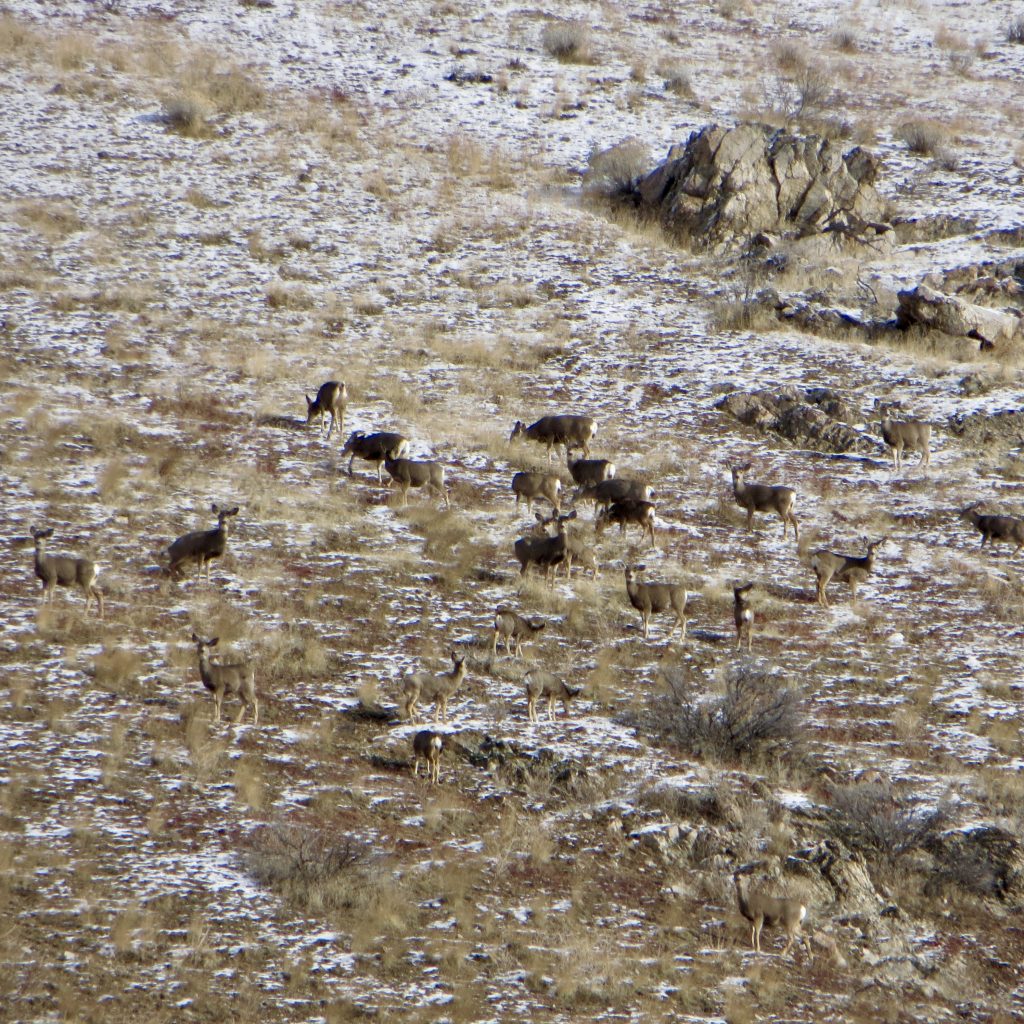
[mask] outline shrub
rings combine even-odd
[[[855,30],[848,26],[840,26],[833,32],[832,39],[833,45],[839,50],[846,53],[851,53],[856,52],[859,48],[859,39]]]
[[[578,20],[568,21],[551,22],[545,26],[542,36],[542,46],[549,55],[564,63],[592,64],[592,55],[589,29],[584,22]]]
[[[651,157],[649,149],[637,139],[631,138],[607,149],[591,153],[583,181],[585,190],[610,198],[625,198],[633,195],[638,181],[651,165]]]
[[[909,151],[918,155],[929,156],[935,156],[946,147],[948,136],[944,127],[933,121],[917,119],[905,122],[898,127],[896,137],[906,145]]]
[[[1013,20],[1010,24],[1007,30],[1007,38],[1008,42],[1019,44],[1024,44],[1024,15]]]
[[[195,96],[178,96],[170,99],[163,104],[163,118],[168,127],[182,135],[189,137],[196,138],[203,136],[208,130],[206,105]]]

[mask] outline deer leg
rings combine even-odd
[[[548,717],[549,721],[554,722],[555,720],[555,707],[556,695],[552,693],[548,698]]]
[[[219,722],[221,717],[221,707],[223,700],[223,690],[217,690],[214,692],[215,708],[214,722]]]

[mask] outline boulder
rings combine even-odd
[[[898,292],[897,325],[902,328],[918,324],[955,336],[965,336],[978,340],[984,348],[1012,340],[1021,330],[1021,315],[1016,311],[993,309],[971,303],[957,296],[948,295],[920,283],[915,288]]]

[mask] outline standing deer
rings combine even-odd
[[[368,435],[359,429],[350,435],[341,452],[341,458],[350,453],[348,473],[351,477],[354,458],[358,457],[376,464],[379,483],[383,483],[381,468],[386,458],[402,458],[408,454],[409,442],[403,435],[392,432],[379,432]]]
[[[747,584],[733,587],[734,599],[734,619],[737,636],[736,648],[741,648],[745,633],[749,652],[752,647],[752,638],[754,618],[754,613],[749,603],[747,595],[754,585],[752,581]]]
[[[826,586],[834,579],[840,582],[847,582],[851,588],[852,600],[856,600],[857,586],[866,580],[873,570],[876,549],[888,539],[884,537],[867,545],[867,554],[862,557],[849,556],[822,549],[815,551],[811,558],[811,566],[816,576],[818,603],[826,607],[830,607],[826,594]]]
[[[568,467],[573,480],[576,485],[576,490],[573,496],[574,501],[579,494],[581,489],[588,486],[597,484],[604,480],[612,478],[616,475],[616,465],[608,459],[591,459],[581,458],[568,461]]]
[[[420,461],[403,458],[393,458],[389,455],[385,455],[384,466],[392,479],[392,483],[397,485],[401,493],[403,507],[407,504],[408,492],[411,487],[424,487],[435,492],[441,496],[446,508],[450,508],[449,494],[445,484],[445,467],[436,461]]]
[[[247,707],[251,707],[253,712],[253,725],[258,724],[258,702],[255,686],[255,668],[253,660],[242,660],[230,662],[212,662],[209,656],[209,649],[215,647],[219,641],[218,636],[206,641],[192,632],[192,641],[196,644],[201,678],[204,687],[213,694],[215,705],[214,722],[220,722],[222,704],[226,694],[239,696],[242,704],[233,723],[238,725]]]
[[[100,618],[104,618],[104,600],[102,592],[95,584],[97,569],[93,560],[65,555],[50,555],[46,553],[46,542],[53,534],[53,528],[39,529],[31,526],[30,531],[35,543],[34,571],[42,586],[42,603],[53,603],[55,587],[78,586],[84,594],[88,613],[93,597],[97,601]]]
[[[209,566],[211,561],[222,556],[226,549],[228,537],[228,519],[238,514],[239,506],[229,509],[213,504],[211,508],[218,518],[218,526],[210,530],[190,532],[176,539],[167,549],[169,561],[168,573],[173,576],[181,564],[194,558],[197,568],[197,579],[205,567],[207,580],[209,580]]]
[[[653,496],[652,488],[642,481],[626,478],[617,477],[604,480],[578,489],[574,500],[594,502],[595,516],[615,503],[630,500],[649,501]]]
[[[414,776],[418,775],[419,767],[421,760],[426,762],[426,773],[431,783],[439,783],[440,759],[444,744],[443,734],[430,730],[420,730],[413,736],[414,770]]]
[[[743,477],[753,465],[749,462],[741,466],[735,466],[731,468],[734,495],[736,503],[747,512],[747,530],[752,529],[753,519],[755,512],[777,512],[784,524],[784,540],[788,533],[788,525],[793,524],[795,538],[799,541],[799,527],[793,511],[797,494],[793,489],[785,486],[745,483]]]
[[[807,906],[800,899],[771,897],[758,893],[744,893],[739,875],[746,873],[744,868],[733,873],[740,914],[751,924],[751,943],[754,951],[761,953],[760,938],[763,927],[783,926],[787,935],[787,943],[781,955],[786,956],[795,941],[804,945],[810,957],[810,949],[800,931],[801,925],[807,914]]]
[[[556,514],[561,511],[561,496],[562,484],[560,479],[557,475],[537,472],[517,472],[512,478],[511,487],[516,499],[516,509],[518,510],[521,500],[526,500],[528,510],[532,511],[532,500],[540,498],[545,498],[551,503]]]
[[[423,672],[411,673],[404,678],[402,686],[406,719],[415,719],[417,706],[421,699],[426,702],[433,702],[435,706],[434,719],[435,724],[441,716],[447,721],[447,706],[449,700],[459,687],[466,675],[465,656],[452,651],[450,656],[454,665],[450,671],[439,675]]]
[[[582,692],[582,688],[573,688],[546,672],[535,670],[529,670],[524,677],[529,722],[538,722],[536,707],[538,699],[547,700],[549,721],[555,721],[554,707],[556,700],[562,700],[564,713],[568,716],[570,709],[570,701]]]
[[[641,532],[641,543],[645,535],[650,537],[652,547],[657,547],[654,532],[654,517],[655,505],[649,501],[637,499],[625,499],[615,502],[601,513],[595,521],[595,532],[598,537],[609,524],[618,523],[621,533],[624,533],[628,524],[639,525]]]
[[[919,465],[926,466],[930,464],[930,442],[932,428],[930,424],[917,420],[893,420],[889,415],[892,405],[876,399],[875,406],[881,416],[881,434],[885,445],[891,449],[893,458],[894,471],[901,469],[903,450],[920,452],[921,456]]]
[[[981,533],[981,547],[984,548],[986,542],[1006,541],[1015,545],[1013,555],[1017,554],[1024,545],[1024,519],[1003,515],[980,514],[976,511],[984,502],[978,501],[961,510],[960,515],[972,523]]]
[[[669,637],[676,624],[680,627],[682,639],[686,638],[686,624],[685,613],[687,601],[687,593],[684,586],[680,584],[638,582],[638,575],[646,569],[645,565],[627,566],[624,571],[627,594],[632,606],[641,614],[644,640],[648,638],[650,615],[671,610],[675,616],[675,622],[669,630]]]
[[[545,578],[551,580],[551,571],[565,559],[567,547],[567,525],[578,514],[574,511],[565,515],[555,515],[545,518],[536,512],[535,516],[542,529],[554,524],[557,532],[554,536],[544,535],[540,536],[530,535],[518,539],[514,545],[514,553],[521,566],[521,575],[525,576],[530,566],[534,565],[544,569]]]
[[[522,657],[522,642],[532,638],[546,627],[545,621],[539,618],[528,619],[506,606],[499,606],[495,612],[492,645],[492,654],[496,656],[499,640],[503,641],[507,656]]]
[[[571,580],[571,572],[573,565],[578,563],[584,570],[591,570],[592,579],[596,580],[599,568],[594,550],[583,538],[574,526],[566,530],[566,543],[565,556],[562,563],[565,567],[566,578]]]
[[[339,429],[339,436],[343,435],[348,395],[346,386],[344,382],[332,380],[321,385],[314,400],[305,395],[307,406],[307,426],[315,419],[319,418],[321,435],[328,416],[331,418],[327,429],[327,438],[329,439],[336,423],[340,420]]]
[[[522,421],[516,420],[510,436],[510,442],[520,436],[547,445],[549,463],[553,448],[558,445],[564,445],[568,462],[571,449],[578,447],[582,449],[584,458],[589,458],[589,442],[595,431],[595,422],[592,417],[577,415],[551,415],[543,417],[529,426],[525,426]]]

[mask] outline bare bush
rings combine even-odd
[[[174,97],[166,101],[163,107],[163,118],[168,127],[182,135],[194,138],[200,137],[207,133],[208,127],[206,106],[201,100],[193,96],[183,95]]]
[[[763,83],[763,89],[766,106],[775,114],[788,120],[817,117],[826,111],[832,103],[834,88],[832,78],[824,68],[818,65],[798,65],[791,73],[780,75]]]
[[[906,145],[909,151],[917,155],[934,156],[944,150],[948,142],[948,134],[943,126],[933,121],[917,119],[905,122],[898,127],[896,137]]]
[[[1007,39],[1009,43],[1024,44],[1024,15],[1014,19],[1007,28]]]
[[[651,155],[646,145],[633,137],[605,150],[592,152],[588,160],[588,167],[584,177],[584,188],[591,193],[614,199],[622,199],[632,196],[641,177],[650,167]]]
[[[549,55],[564,63],[588,64],[593,62],[589,27],[579,20],[552,22],[545,26],[542,36],[542,46]]]

